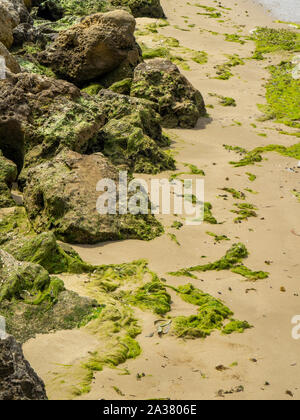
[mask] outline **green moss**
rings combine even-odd
[[[82,92],[84,92],[90,95],[97,95],[104,87],[100,84],[92,84],[82,89]]]
[[[268,53],[285,50],[297,52],[300,51],[300,34],[297,33],[291,30],[283,29],[277,29],[265,27],[259,27],[255,32],[252,38],[256,43],[256,51],[260,53]]]
[[[125,95],[130,95],[130,92],[132,83],[132,79],[131,78],[128,78],[124,79],[115,83],[108,88],[114,92]]]

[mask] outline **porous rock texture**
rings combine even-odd
[[[0,5],[0,40],[7,48],[11,47],[14,41],[14,37],[13,32],[16,27],[20,24],[31,24],[32,20],[27,9],[23,0],[1,0]]]
[[[17,168],[15,164],[9,160],[4,157],[3,156],[0,149],[0,208],[11,207],[15,206],[15,201],[12,199],[10,191],[13,183],[17,178]]]
[[[135,20],[132,15],[125,11],[121,10],[117,10],[107,13],[99,13],[86,17],[79,23],[64,31],[60,32],[56,40],[47,49],[39,55],[39,59],[42,64],[50,67],[58,76],[62,78],[78,84],[92,80],[114,70],[125,66],[131,74],[133,69],[141,60],[141,53],[134,36],[135,24]]]
[[[53,159],[30,169],[28,173],[28,181],[24,193],[24,203],[34,229],[38,232],[48,230],[54,231],[57,237],[65,242],[74,243],[91,244],[102,241],[126,238],[147,239],[152,239],[163,232],[162,225],[151,215],[144,215],[136,216],[129,214],[124,215],[104,214],[97,213],[96,206],[98,198],[103,193],[95,191],[97,183],[103,179],[109,179],[118,183],[118,172],[101,153],[89,155],[82,155],[68,150],[64,150]]]
[[[165,59],[152,59],[140,64],[135,68],[134,77],[131,88],[131,96],[142,98],[152,101],[156,104],[156,109],[161,116],[162,124],[166,127],[173,128],[177,127],[188,128],[194,128],[200,116],[206,115],[206,111],[204,101],[200,92],[194,88],[188,80],[180,72],[177,66],[170,61]]]
[[[39,378],[25,358],[20,344],[11,336],[9,336],[2,340],[0,338],[0,400],[47,400],[44,382]]]

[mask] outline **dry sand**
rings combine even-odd
[[[212,120],[202,120],[194,130],[169,130],[177,139],[173,145],[178,162],[193,163],[206,172],[205,183],[206,201],[213,203],[213,213],[223,224],[214,226],[206,224],[195,227],[185,226],[176,233],[180,247],[166,235],[151,242],[129,241],[100,244],[96,246],[74,247],[86,261],[95,264],[120,263],[143,258],[149,260],[150,268],[174,285],[183,284],[191,280],[168,276],[166,272],[201,263],[201,256],[206,255],[211,262],[224,255],[232,242],[244,242],[251,254],[246,264],[252,269],[270,271],[270,278],[254,283],[243,281],[241,277],[229,272],[212,272],[200,274],[201,280],[193,280],[194,285],[224,301],[234,312],[237,319],[245,319],[255,327],[242,334],[223,336],[216,332],[205,340],[183,341],[167,335],[161,339],[145,337],[153,331],[154,316],[150,313],[137,311],[143,325],[143,333],[137,338],[144,352],[137,360],[128,361],[120,368],[128,368],[130,375],[120,375],[120,370],[105,368],[103,372],[96,373],[91,392],[81,399],[143,399],[160,398],[183,399],[216,399],[219,390],[229,391],[242,385],[245,391],[226,395],[225,399],[292,399],[286,392],[291,391],[295,399],[300,399],[300,342],[291,338],[291,318],[300,312],[300,269],[299,252],[300,238],[292,233],[293,229],[300,234],[299,204],[290,191],[295,188],[299,190],[300,179],[299,170],[288,171],[298,163],[273,153],[266,155],[267,160],[253,167],[234,168],[227,163],[238,156],[223,149],[223,143],[249,148],[272,143],[289,145],[295,143],[294,137],[280,135],[274,129],[280,126],[270,122],[256,122],[259,112],[256,104],[264,102],[264,81],[268,76],[265,61],[246,60],[246,65],[233,68],[234,77],[226,81],[214,79],[216,65],[227,61],[223,54],[239,54],[242,58],[250,57],[255,45],[250,41],[244,45],[224,41],[224,36],[205,32],[200,33],[198,28],[224,33],[235,33],[234,24],[244,25],[241,35],[246,35],[257,25],[279,26],[263,8],[250,1],[223,0],[222,4],[233,9],[227,12],[224,24],[197,14],[198,8],[182,0],[161,0],[171,26],[158,29],[161,34],[177,38],[183,46],[208,52],[208,64],[202,65],[190,62],[191,70],[183,73],[202,93],[207,104],[214,104],[214,109],[208,109]],[[68,398],[52,385],[52,378],[58,364],[71,364],[93,350],[95,343],[79,331],[68,331],[38,337],[24,345],[25,354],[35,370],[45,380],[50,398]],[[218,189],[227,186],[241,191],[248,187],[260,193],[255,195],[247,193],[247,202],[257,204],[259,217],[239,224],[233,224],[234,215],[230,211],[236,201],[230,197],[227,201],[216,197],[221,193]],[[82,276],[69,276],[64,279],[68,288],[86,294]],[[191,314],[191,307],[172,294],[174,303],[171,315]],[[210,97],[210,93],[233,97],[237,100],[237,108],[220,106],[216,98]],[[206,234],[207,230],[226,235],[233,241],[217,244]],[[174,25],[187,29],[184,16],[189,16],[188,22],[196,25],[188,31],[177,30]],[[246,171],[258,176],[255,182],[249,182]],[[215,367],[223,365],[230,368],[220,373]],[[112,387],[118,387],[126,396],[119,396]],[[139,25],[149,23],[150,19],[138,19]],[[203,4],[214,7],[214,1],[207,0]],[[281,57],[275,55],[270,61],[279,62]],[[136,377],[137,373],[147,375],[139,381]],[[281,292],[281,287],[285,287],[286,293]],[[273,261],[269,267],[265,261]],[[263,132],[267,137],[257,136]],[[251,123],[257,124],[256,130]],[[236,125],[235,120],[243,125]]]

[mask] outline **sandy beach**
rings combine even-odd
[[[205,200],[213,205],[213,214],[220,224],[215,225],[183,226],[179,231],[169,228],[176,217],[158,217],[166,227],[166,234],[150,242],[132,240],[73,247],[84,260],[94,265],[123,263],[146,258],[151,269],[173,286],[189,283],[220,299],[233,310],[237,319],[246,320],[254,327],[241,334],[222,335],[217,331],[205,339],[187,340],[176,338],[168,334],[158,338],[153,326],[157,316],[135,308],[135,313],[142,326],[142,332],[137,338],[143,353],[135,360],[129,360],[115,369],[105,367],[103,371],[94,373],[90,392],[73,398],[84,399],[209,399],[258,399],[283,400],[300,399],[300,342],[292,338],[292,318],[300,313],[300,264],[299,257],[300,235],[299,203],[292,193],[293,189],[300,190],[300,171],[297,160],[274,153],[263,154],[263,162],[247,167],[234,167],[228,162],[240,158],[235,153],[224,149],[223,144],[242,147],[251,150],[256,147],[274,144],[289,146],[296,142],[294,137],[280,134],[281,125],[272,121],[258,121],[261,113],[256,105],[265,103],[265,83],[269,76],[267,65],[279,63],[284,57],[284,53],[269,55],[265,61],[249,60],[256,48],[251,40],[243,43],[225,41],[224,34],[236,34],[246,37],[257,26],[287,28],[286,24],[275,23],[276,18],[255,2],[247,0],[222,0],[222,23],[199,13],[198,5],[180,0],[161,0],[169,25],[158,28],[158,34],[176,38],[182,47],[208,53],[207,63],[200,64],[187,60],[190,69],[181,71],[202,94],[207,105],[208,117],[200,119],[195,129],[166,129],[172,140],[172,149],[177,162],[177,171],[181,172],[186,162],[205,170]],[[38,336],[24,344],[24,353],[31,365],[44,381],[49,399],[70,399],[69,388],[75,378],[69,367],[87,358],[100,344],[95,337],[79,329]],[[250,282],[229,271],[197,273],[198,279],[170,276],[168,272],[203,263],[201,257],[206,255],[206,261],[216,261],[236,242],[244,242],[250,254],[246,266],[254,270],[262,270],[271,273],[267,279]],[[247,201],[256,205],[258,217],[237,224],[231,211],[236,201],[229,193],[226,200],[220,196],[225,186],[246,193]],[[227,62],[227,55],[237,54],[244,59],[244,64],[232,68],[233,77],[228,80],[215,79],[216,66]],[[66,288],[87,296],[86,275],[62,275]],[[194,314],[196,310],[182,300],[171,290],[173,304],[170,316]],[[223,107],[216,95],[235,98],[237,107]],[[157,20],[146,18],[137,18],[137,32]],[[207,231],[227,236],[231,241],[216,243]],[[138,42],[152,46],[152,35],[137,35]],[[168,233],[175,233],[180,246],[170,239]],[[257,176],[253,183],[248,179],[247,171]],[[206,0],[205,6],[215,6],[217,2]],[[162,178],[168,177],[172,171],[158,175]],[[123,375],[125,369],[131,374]]]

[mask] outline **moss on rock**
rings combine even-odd
[[[160,115],[164,126],[173,128],[179,126],[185,128],[193,128],[196,124],[200,116],[205,116],[206,112],[204,102],[200,92],[196,90],[180,72],[176,65],[170,61],[162,59],[153,59],[139,65],[135,69],[131,92],[131,96],[142,98],[149,100],[156,104],[156,108]]]

